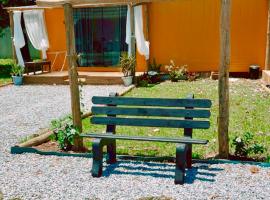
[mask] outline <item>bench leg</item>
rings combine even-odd
[[[111,140],[109,144],[107,146],[108,159],[107,162],[109,164],[113,164],[117,162],[116,157],[116,140]]]
[[[92,172],[92,176],[95,177],[100,177],[102,176],[103,160],[103,143],[102,139],[95,139],[93,142],[92,146],[93,156]]]
[[[190,169],[192,168],[192,144],[188,144],[187,147],[187,168]]]
[[[184,184],[185,171],[186,165],[187,152],[188,146],[185,144],[179,144],[176,148],[176,162],[175,179],[175,184]]]

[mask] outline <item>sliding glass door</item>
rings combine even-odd
[[[119,59],[122,51],[127,51],[127,44],[125,43],[126,31],[126,26],[127,6],[118,6],[116,7],[92,8],[84,8],[74,9],[75,38],[76,48],[77,53],[80,54],[79,65],[84,67],[99,66],[119,66]]]

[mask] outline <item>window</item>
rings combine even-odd
[[[81,66],[118,66],[120,56],[122,51],[127,51],[128,47],[125,42],[126,32],[126,26],[127,6],[118,6],[116,7],[92,8],[84,8],[74,9],[74,18],[75,34],[76,52],[80,55],[79,64]]]

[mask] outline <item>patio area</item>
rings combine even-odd
[[[122,72],[86,72],[78,71],[79,79],[83,84],[90,85],[122,85],[123,83],[122,79],[120,78],[124,76],[123,75]],[[24,83],[27,84],[42,84],[55,85],[53,84],[60,85],[68,85],[69,83],[68,71],[59,71],[57,72],[45,73],[37,72],[35,76],[33,73],[24,76]],[[138,72],[137,71],[136,76],[143,74],[142,72]]]

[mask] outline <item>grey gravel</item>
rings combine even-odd
[[[251,174],[252,165],[246,164],[210,164],[200,163],[194,164],[193,168],[187,171],[187,177],[186,184],[182,186],[173,184],[174,170],[175,166],[171,164],[147,162],[121,161],[114,165],[105,166],[104,177],[97,179],[92,178],[90,173],[91,159],[67,157],[43,156],[33,154],[13,155],[9,153],[10,147],[18,142],[21,138],[34,132],[41,128],[47,127],[52,119],[60,117],[70,113],[69,86],[24,86],[20,87],[8,86],[0,89],[0,128],[1,132],[0,155],[0,200],[2,192],[4,199],[20,198],[24,200],[33,199],[53,200],[58,199],[105,199],[137,199],[145,197],[161,197],[170,199],[270,199],[270,168],[255,166],[259,169],[258,173]],[[122,86],[83,86],[84,100],[87,109],[91,108],[91,95],[107,95],[111,92],[124,90]]]

